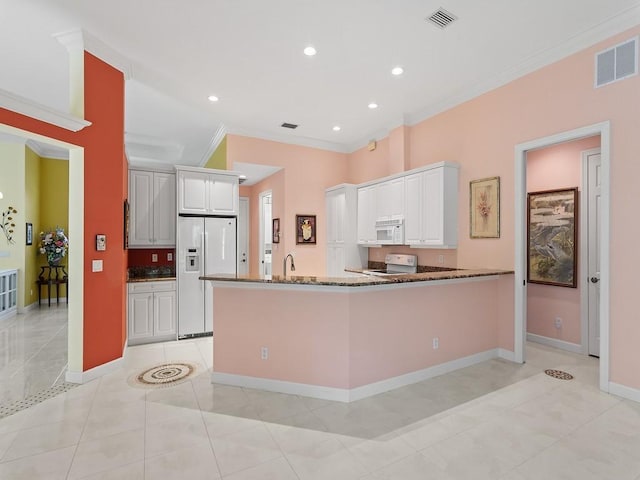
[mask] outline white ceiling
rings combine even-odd
[[[81,0],[0,0],[0,63],[0,88],[66,112],[69,108],[67,50],[51,35],[79,27],[121,55],[131,68],[126,87],[126,147],[131,164],[202,165],[225,132],[235,133],[345,152],[350,152],[402,124],[412,125],[425,118],[630,27],[640,23],[640,0],[436,0]],[[460,18],[443,31],[426,22],[425,18],[441,6]],[[306,57],[301,50],[312,43],[319,53],[314,57]],[[391,76],[390,69],[399,64],[406,70],[402,77]],[[280,127],[282,121],[301,125],[295,132]],[[213,93],[221,99],[215,105],[206,99]],[[366,107],[372,100],[380,105],[375,111]],[[341,131],[333,132],[333,125],[341,125]]]

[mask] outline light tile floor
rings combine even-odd
[[[66,304],[52,305],[51,307],[43,306],[4,320],[0,321],[0,406],[8,405],[49,388],[58,382],[64,381],[64,374],[67,362],[67,318],[68,310]]]
[[[0,421],[0,478],[4,480],[22,479],[116,479],[333,480],[489,479],[493,480],[618,479],[640,480],[640,404],[602,393],[597,389],[598,361],[533,344],[527,346],[528,364],[518,365],[496,359],[420,383],[349,404],[212,384],[208,372],[213,354],[211,338],[128,348],[122,369]],[[191,380],[172,387],[154,389],[131,386],[130,377],[148,367],[176,359],[198,364],[201,370]],[[571,372],[576,378],[571,381],[556,380],[541,373],[547,367]]]

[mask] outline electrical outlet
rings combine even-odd
[[[167,252],[167,261],[173,261],[173,253],[169,252],[168,254]]]
[[[554,325],[555,323],[555,328],[558,329],[562,328],[562,318],[558,317],[556,317],[555,320]]]
[[[263,360],[267,360],[269,354],[268,347],[261,347],[261,359]]]
[[[438,260],[437,260],[439,264],[444,264],[444,255],[438,255]]]
[[[432,341],[433,348],[434,350],[439,348],[439,339],[438,337],[434,337]]]
[[[152,253],[152,256],[151,261],[154,262],[158,262],[158,255],[154,253],[153,255]]]

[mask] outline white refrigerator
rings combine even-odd
[[[185,338],[210,334],[213,330],[213,291],[211,282],[199,280],[199,276],[213,274],[236,274],[237,236],[236,218],[180,216],[178,222],[177,252],[178,256],[178,338]]]

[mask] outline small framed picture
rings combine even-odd
[[[470,184],[470,238],[500,238],[500,177],[493,177],[471,181]]]
[[[275,217],[272,221],[272,243],[280,243],[280,219]]]
[[[99,251],[105,251],[106,249],[106,235],[102,234],[97,234],[96,237],[96,250]]]
[[[296,244],[316,244],[316,215],[296,215]]]
[[[26,223],[26,246],[27,244],[29,246],[33,244],[33,227],[32,223]]]

